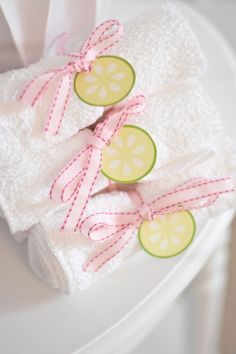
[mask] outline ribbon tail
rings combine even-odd
[[[38,76],[29,83],[25,88],[21,94],[19,98],[20,102],[27,104],[33,107],[44,92],[48,87],[50,83],[58,74],[59,73],[52,71],[50,71]]]
[[[62,169],[54,180],[50,190],[49,196],[52,201],[65,203],[72,199],[73,196],[76,191],[77,186],[78,182],[81,177],[85,165],[88,157],[88,147],[86,147],[80,152]]]
[[[234,191],[231,178],[227,177],[212,180],[208,179],[196,180],[192,184],[188,183],[176,188],[165,194],[159,197],[149,204],[157,211],[156,214],[174,212],[185,208],[190,209],[198,209],[209,206],[215,202],[218,197],[222,194],[228,193]]]
[[[126,246],[129,242],[133,236],[134,232],[137,230],[138,226],[136,223],[127,228],[121,229],[113,239],[107,242],[105,246],[101,248],[99,252],[95,253],[85,264],[83,268],[84,271],[89,272],[96,272],[100,269],[106,264],[110,261],[122,251]]]
[[[102,152],[98,149],[93,149],[93,148],[89,150],[87,163],[84,168],[84,171],[77,185],[76,191],[72,202],[65,219],[61,228],[62,232],[65,228],[69,230],[76,232],[78,229],[83,215],[93,190],[94,186],[99,174],[101,168]]]
[[[69,102],[71,91],[72,79],[73,73],[70,72],[63,75],[58,84],[55,95],[54,95],[48,116],[45,124],[44,131],[49,133],[50,135],[54,135],[58,134],[67,106]]]

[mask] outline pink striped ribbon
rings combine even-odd
[[[80,222],[100,171],[101,170],[102,156],[102,151],[110,142],[114,135],[118,133],[130,116],[134,116],[144,111],[145,107],[145,97],[141,95],[133,98],[125,103],[116,106],[106,112],[105,119],[102,123],[98,123],[93,134],[90,138],[84,149],[75,156],[62,170],[54,180],[50,192],[50,198],[55,201],[65,203],[71,200],[72,202],[62,226],[61,230],[65,229],[70,230],[77,231]]]
[[[230,177],[216,179],[197,179],[189,181],[165,194],[158,196],[151,201],[146,203],[142,201],[136,211],[132,212],[114,213],[96,213],[89,216],[83,220],[80,226],[81,233],[85,235],[91,240],[95,242],[105,242],[105,246],[98,252],[91,256],[84,266],[84,271],[96,272],[120,252],[126,246],[145,219],[151,221],[157,216],[173,213],[183,210],[188,210],[199,209],[210,206],[217,200],[220,195],[234,191],[232,181]],[[131,197],[133,200],[133,193]]]
[[[24,89],[19,98],[20,101],[33,107],[38,101],[40,97],[44,94],[52,82],[58,81],[56,89],[45,125],[44,131],[52,135],[58,134],[71,94],[72,80],[75,72],[88,72],[91,68],[91,62],[104,53],[118,42],[121,38],[123,33],[123,29],[120,23],[116,20],[110,20],[103,23],[97,27],[83,44],[79,52],[77,53],[66,54],[67,57],[71,58],[71,61],[59,68],[50,70],[34,78]]]

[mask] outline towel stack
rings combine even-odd
[[[85,147],[93,132],[94,125],[104,113],[103,107],[91,106],[81,101],[74,93],[66,111],[59,134],[50,137],[42,131],[49,101],[55,87],[51,85],[47,91],[47,95],[43,95],[36,106],[29,107],[19,102],[18,98],[24,86],[32,79],[48,70],[65,64],[67,59],[59,57],[44,59],[28,68],[6,73],[0,77],[0,90],[2,98],[0,104],[0,133],[1,137],[0,162],[1,169],[0,180],[0,205],[2,212],[16,238],[20,231],[28,231],[27,236],[30,265],[37,276],[53,287],[65,292],[72,293],[79,289],[85,289],[95,281],[109,274],[134,254],[141,251],[136,237],[115,257],[97,272],[84,271],[83,266],[89,256],[105,246],[93,242],[77,231],[59,230],[69,203],[57,203],[49,198],[49,193],[53,180],[62,168],[80,151]],[[158,155],[157,161],[152,171],[135,186],[140,195],[144,199],[151,198],[153,194],[165,192],[192,178],[220,178],[227,175],[235,176],[236,168],[236,156],[234,144],[227,136],[214,106],[198,80],[206,71],[206,63],[197,40],[188,23],[173,3],[164,3],[151,13],[140,16],[124,26],[124,37],[108,53],[125,58],[134,67],[136,74],[136,82],[134,88],[124,103],[136,95],[145,94],[147,107],[143,113],[128,118],[127,124],[135,125],[149,132],[157,147]],[[85,213],[85,217],[95,212],[133,212],[136,206],[129,193],[131,185],[114,186],[112,192],[109,180],[100,173],[93,190],[93,197],[89,200]],[[211,215],[215,215],[235,205],[235,194],[227,194],[209,208],[193,212],[198,233]]]

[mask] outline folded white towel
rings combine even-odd
[[[128,122],[144,129],[150,133],[157,146],[158,152],[157,162],[151,173],[140,182],[156,179],[160,173],[166,173],[171,163],[194,162],[207,158],[214,148],[214,142],[222,125],[216,120],[212,121],[212,117],[217,117],[217,112],[199,83],[191,82],[174,86],[170,89],[166,90],[147,99],[147,107],[144,113],[129,119]],[[13,137],[3,137],[8,143],[2,145],[1,158],[2,172],[0,176],[0,205],[12,232],[26,230],[45,216],[51,214],[55,211],[65,207],[63,205],[56,204],[49,199],[49,190],[54,179],[59,172],[84,146],[92,132],[86,128],[70,139],[50,147],[45,150],[32,139],[30,144],[25,144],[25,138],[20,139],[22,143],[18,145],[17,156],[8,157],[10,153],[8,149]],[[93,194],[108,186],[109,180],[100,173],[100,177],[96,183]],[[8,165],[11,158],[12,164]]]
[[[110,274],[126,260],[130,258],[138,252],[143,252],[137,239],[137,233],[123,250],[119,254],[106,264],[97,272],[86,272],[82,269],[85,263],[94,252],[98,252],[105,245],[91,242],[79,233],[67,232],[59,233],[58,228],[61,224],[62,212],[57,212],[52,217],[42,219],[40,223],[31,229],[28,241],[29,259],[30,265],[36,275],[51,286],[67,293],[72,293],[80,289],[85,289],[94,282]],[[208,160],[201,164],[193,166],[189,170],[187,166],[177,171],[173,171],[169,177],[155,182],[138,185],[138,189],[143,198],[151,198],[159,192],[168,191],[170,187],[173,187],[194,177],[207,178],[221,177],[232,173],[236,174],[236,155],[233,144],[226,139],[222,138],[221,141],[224,145],[223,151],[219,151]],[[100,211],[109,212],[133,211],[137,209],[127,192],[116,191],[111,193],[97,195],[91,199],[85,215]],[[228,209],[236,206],[236,202],[235,193],[221,195],[217,202],[210,207],[192,212],[196,222],[197,228],[197,232],[195,238],[197,238],[203,227],[210,217],[218,215]],[[157,265],[163,261],[156,259]],[[234,185],[236,185],[236,179],[234,176]],[[175,258],[177,262],[181,255]],[[225,153],[227,157],[225,160]]]
[[[112,48],[111,53],[125,58],[132,64],[135,69],[137,76],[136,84],[133,90],[133,94],[142,94],[149,95],[174,83],[178,80],[183,80],[200,76],[206,71],[206,60],[200,48],[198,40],[192,31],[188,21],[182,14],[177,5],[172,2],[167,1],[159,5],[153,11],[141,15],[124,25],[124,35],[122,39],[116,46]]]

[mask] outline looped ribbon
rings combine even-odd
[[[103,23],[97,27],[83,44],[79,52],[77,53],[64,54],[72,60],[60,68],[59,68],[48,71],[34,78],[24,89],[19,98],[21,102],[33,106],[37,103],[39,99],[46,91],[52,82],[58,81],[58,83],[52,101],[48,116],[44,127],[44,131],[52,135],[58,134],[71,94],[72,83],[72,79],[75,72],[87,72],[91,70],[91,62],[104,53],[110,48],[114,46],[121,38],[123,34],[123,26],[116,20],[110,20]]]
[[[113,137],[119,132],[130,116],[134,116],[144,111],[145,107],[145,97],[141,95],[133,98],[125,103],[116,106],[108,112],[106,118],[102,123],[98,123],[93,133],[84,149],[80,152],[65,166],[54,180],[50,190],[50,198],[56,202],[60,202],[65,203],[72,200],[71,205],[61,228],[61,230],[68,229],[66,230],[77,231],[80,222],[88,202],[101,169],[102,159],[102,151],[110,142]]]
[[[155,217],[173,213],[184,210],[200,209],[211,205],[217,201],[219,195],[235,191],[230,177],[217,179],[196,179],[188,182],[162,195],[155,198],[150,202],[138,202],[139,205],[136,211],[132,212],[110,213],[109,212],[95,213],[89,216],[83,220],[80,226],[80,232],[94,242],[106,242],[104,246],[88,260],[84,266],[84,271],[96,272],[114,257],[120,253],[123,248],[127,245],[137,230],[145,220],[152,221]],[[137,204],[137,197],[134,198],[134,192],[137,194],[134,190],[130,195],[131,199]]]

